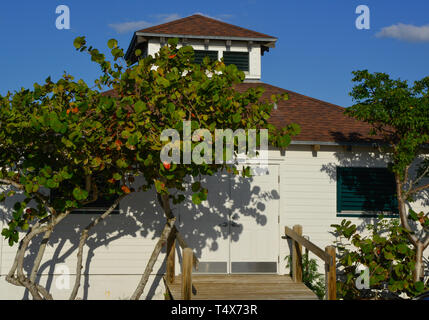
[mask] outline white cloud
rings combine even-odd
[[[173,14],[159,14],[155,16],[159,21],[158,23],[165,23],[176,20],[182,18],[179,14],[175,13],[171,13]]]
[[[125,33],[129,31],[134,31],[152,26],[153,24],[143,20],[139,21],[136,21],[120,23],[112,24],[107,25],[112,28],[118,33]]]
[[[120,23],[109,24],[108,26],[112,28],[118,33],[125,33],[131,31],[138,31],[136,30],[147,28],[151,26],[168,22],[179,19],[182,17],[180,15],[176,13],[171,13],[173,14],[160,14],[152,16],[155,17],[157,21],[153,22],[149,22],[144,20],[138,21],[132,21],[128,22]]]
[[[182,16],[176,13],[171,13],[167,14],[163,14],[151,15],[156,21],[152,22],[144,21],[145,20],[137,21],[133,21],[121,23],[117,23],[109,24],[108,26],[114,29],[118,33],[125,33],[131,31],[138,31],[136,30],[147,28],[151,26],[165,23],[176,20],[182,18]],[[234,16],[233,15],[227,14],[222,14],[215,16],[210,16],[206,14],[200,13],[195,13],[219,20],[228,19]]]
[[[429,25],[419,26],[399,23],[397,24],[382,28],[382,30],[376,34],[376,37],[381,38],[392,38],[404,41],[411,42],[429,42]]]
[[[227,20],[233,17],[233,15],[229,14],[221,14],[214,16],[209,15],[204,13],[198,12],[197,12],[193,14],[197,14],[210,18],[223,21],[223,20]]]

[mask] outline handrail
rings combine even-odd
[[[178,231],[174,225],[174,227],[175,234],[179,245],[182,249],[183,250],[189,247]],[[198,258],[196,256],[194,252],[193,254],[193,265],[196,270],[198,270],[199,262]]]
[[[176,239],[182,251],[182,300],[191,300],[192,276],[192,268],[198,269],[199,261],[192,249],[187,245],[185,241],[180,234],[175,226],[174,226],[167,240],[166,272],[166,280],[167,284],[173,283],[175,279],[175,263]]]
[[[329,255],[322,249],[310,241],[300,235],[293,230],[286,226],[285,229],[285,233],[287,237],[291,238],[312,252],[330,266],[333,264],[332,257]]]
[[[302,246],[306,247],[309,250],[324,261],[325,265],[326,298],[328,300],[336,300],[336,249],[332,246],[327,246],[324,250],[302,236],[302,225],[295,225],[292,230],[286,226],[285,229],[285,235],[282,239],[292,239],[292,249],[291,253],[292,257],[292,277],[295,282],[302,282],[302,274],[303,270],[302,261]]]

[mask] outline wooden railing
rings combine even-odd
[[[175,280],[175,266],[176,244],[176,240],[182,250],[182,300],[191,300],[192,292],[192,270],[194,267],[197,271],[199,261],[193,252],[191,248],[189,248],[184,240],[181,236],[175,226],[170,234],[169,238],[167,240],[166,272],[166,278],[167,284],[172,284]]]
[[[336,300],[336,251],[334,246],[328,246],[323,250],[310,241],[302,236],[302,225],[296,225],[291,229],[285,226],[285,232],[286,238],[292,239],[292,277],[295,282],[302,282],[303,267],[302,260],[302,246],[303,246],[310,251],[323,260],[325,264],[326,297],[327,300]]]

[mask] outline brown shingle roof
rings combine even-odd
[[[322,142],[346,144],[361,144],[382,143],[382,141],[376,137],[368,135],[372,126],[364,122],[356,120],[344,114],[345,108],[326,102],[264,83],[241,83],[236,86],[236,91],[243,92],[250,88],[262,87],[266,90],[263,94],[262,99],[269,99],[274,94],[280,94],[287,93],[289,98],[286,102],[282,100],[277,103],[277,110],[273,109],[269,122],[279,128],[283,127],[291,123],[296,123],[300,125],[301,129],[301,133],[293,138],[293,141]],[[102,93],[105,95],[117,96],[113,89]]]
[[[228,37],[253,38],[270,38],[275,39],[274,37],[264,34],[243,28],[217,20],[202,15],[196,14],[191,16],[173,21],[163,24],[136,31],[140,33],[149,33],[171,35],[207,36]]]
[[[361,144],[381,142],[378,138],[369,135],[371,126],[364,122],[356,120],[344,114],[345,108],[306,96],[287,90],[263,83],[243,83],[238,85],[237,90],[241,92],[245,91],[250,88],[263,87],[265,91],[262,97],[264,99],[270,99],[271,95],[277,94],[288,93],[289,99],[285,101],[279,101],[277,110],[273,109],[269,122],[278,127],[282,127],[290,123],[296,123],[300,125],[301,129],[301,133],[297,136],[293,137],[293,141],[314,141],[344,143],[363,143]]]

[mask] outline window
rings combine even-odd
[[[110,198],[102,197],[91,203],[81,208],[75,210],[70,213],[73,214],[102,214],[110,208],[114,203],[116,199],[112,197]],[[117,206],[111,214],[119,214],[119,206]]]
[[[393,174],[386,168],[363,168],[337,167],[337,210],[338,216],[359,215],[365,215],[376,216],[380,214],[398,214],[396,192],[396,183]]]
[[[236,52],[227,51],[223,52],[224,63],[227,65],[235,64],[240,71],[249,71],[249,53],[247,52]]]
[[[117,196],[104,196],[106,197],[101,197],[99,198],[95,201],[88,204],[83,207],[76,209],[71,212],[71,214],[102,214],[106,211],[113,205],[115,201]],[[117,206],[111,214],[119,214],[119,206]],[[51,190],[51,196],[53,199],[56,195],[55,189],[54,188],[53,193]]]
[[[215,61],[218,60],[218,51],[199,50],[194,50],[194,63],[198,64],[202,64],[203,60],[206,56],[210,58],[211,61]]]

